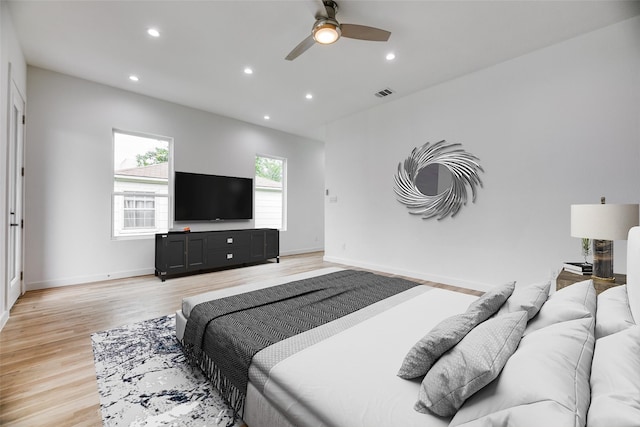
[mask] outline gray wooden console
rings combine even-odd
[[[173,232],[156,234],[155,245],[155,275],[159,277],[164,281],[169,276],[188,273],[195,273],[225,267],[261,262],[274,258],[279,262],[279,229],[248,229],[243,230],[208,231],[204,232]]]

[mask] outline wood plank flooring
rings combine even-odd
[[[336,265],[322,261],[322,252],[301,255],[282,257],[280,263],[270,263],[197,275],[169,279],[164,283],[154,276],[148,276],[32,291],[22,296],[11,311],[11,316],[0,334],[0,426],[102,426],[90,335],[96,332],[173,313],[179,309],[183,297],[263,279],[273,278]],[[479,295],[479,292],[428,282],[418,281],[429,285]]]

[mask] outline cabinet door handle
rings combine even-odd
[[[20,225],[17,223],[10,223],[11,228],[12,227],[16,227]]]

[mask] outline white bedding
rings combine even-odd
[[[518,348],[498,378],[468,400],[452,419],[417,412],[413,408],[420,386],[420,380],[402,380],[396,374],[408,350],[440,321],[465,310],[477,297],[459,293],[426,287],[415,287],[344,317],[270,346],[256,354],[251,365],[243,418],[249,427],[377,427],[400,426],[442,427],[452,422],[456,425],[538,425],[541,419],[554,420],[555,406],[560,405],[570,418],[564,425],[585,425],[585,414],[589,414],[587,425],[636,425],[640,408],[636,384],[640,374],[637,363],[638,329],[632,297],[638,302],[640,279],[637,258],[640,253],[640,226],[629,232],[628,283],[626,287],[614,288],[602,294],[596,299],[593,284],[588,280],[554,293],[531,321]],[[331,268],[226,289],[185,299],[182,310],[177,313],[177,336],[182,339],[187,314],[197,303],[340,270]],[[624,390],[610,378],[624,378],[630,385]],[[582,335],[573,331],[581,322],[590,324]],[[548,345],[535,344],[528,345],[536,336]],[[612,364],[607,350],[619,358]],[[556,380],[562,383],[550,389],[547,385]],[[561,346],[553,340],[564,340]]]
[[[420,385],[420,381],[407,381],[395,376],[405,355],[415,342],[444,318],[463,311],[477,297],[450,291],[420,286],[391,298],[397,300],[392,308],[387,308],[390,303],[385,301],[378,303],[386,310],[367,319],[372,314],[362,314],[367,308],[331,323],[344,322],[352,326],[342,332],[321,334],[323,340],[300,351],[277,363],[265,377],[261,369],[262,383],[249,384],[243,419],[249,427],[360,426],[373,427],[394,425],[432,427],[447,426],[449,419],[418,413],[413,408]],[[178,339],[182,339],[187,318],[193,307],[199,303],[342,270],[341,268],[325,268],[319,270],[223,289],[183,299],[182,309],[176,313],[176,332]],[[250,373],[255,375],[261,360],[271,357],[266,349],[256,355]],[[333,329],[330,324],[315,329]],[[325,378],[336,378],[328,383]]]
[[[264,421],[275,417],[270,411],[285,412],[290,425],[299,427],[310,426],[360,426],[364,427],[413,426],[432,427],[448,425],[449,419],[416,412],[413,408],[421,382],[400,379],[396,374],[406,353],[418,339],[444,318],[463,311],[477,297],[449,291],[434,289],[400,304],[368,320],[293,355],[281,362],[272,369],[265,387],[264,397],[256,388],[249,389],[244,419],[250,427],[282,426]],[[327,382],[326,378],[332,378],[333,382]]]

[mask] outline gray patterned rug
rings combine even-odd
[[[92,341],[103,422],[104,426],[218,426],[222,427],[241,426],[242,420],[234,420],[231,411],[199,369],[192,368],[185,359],[175,336],[175,316],[162,317],[93,334]]]

